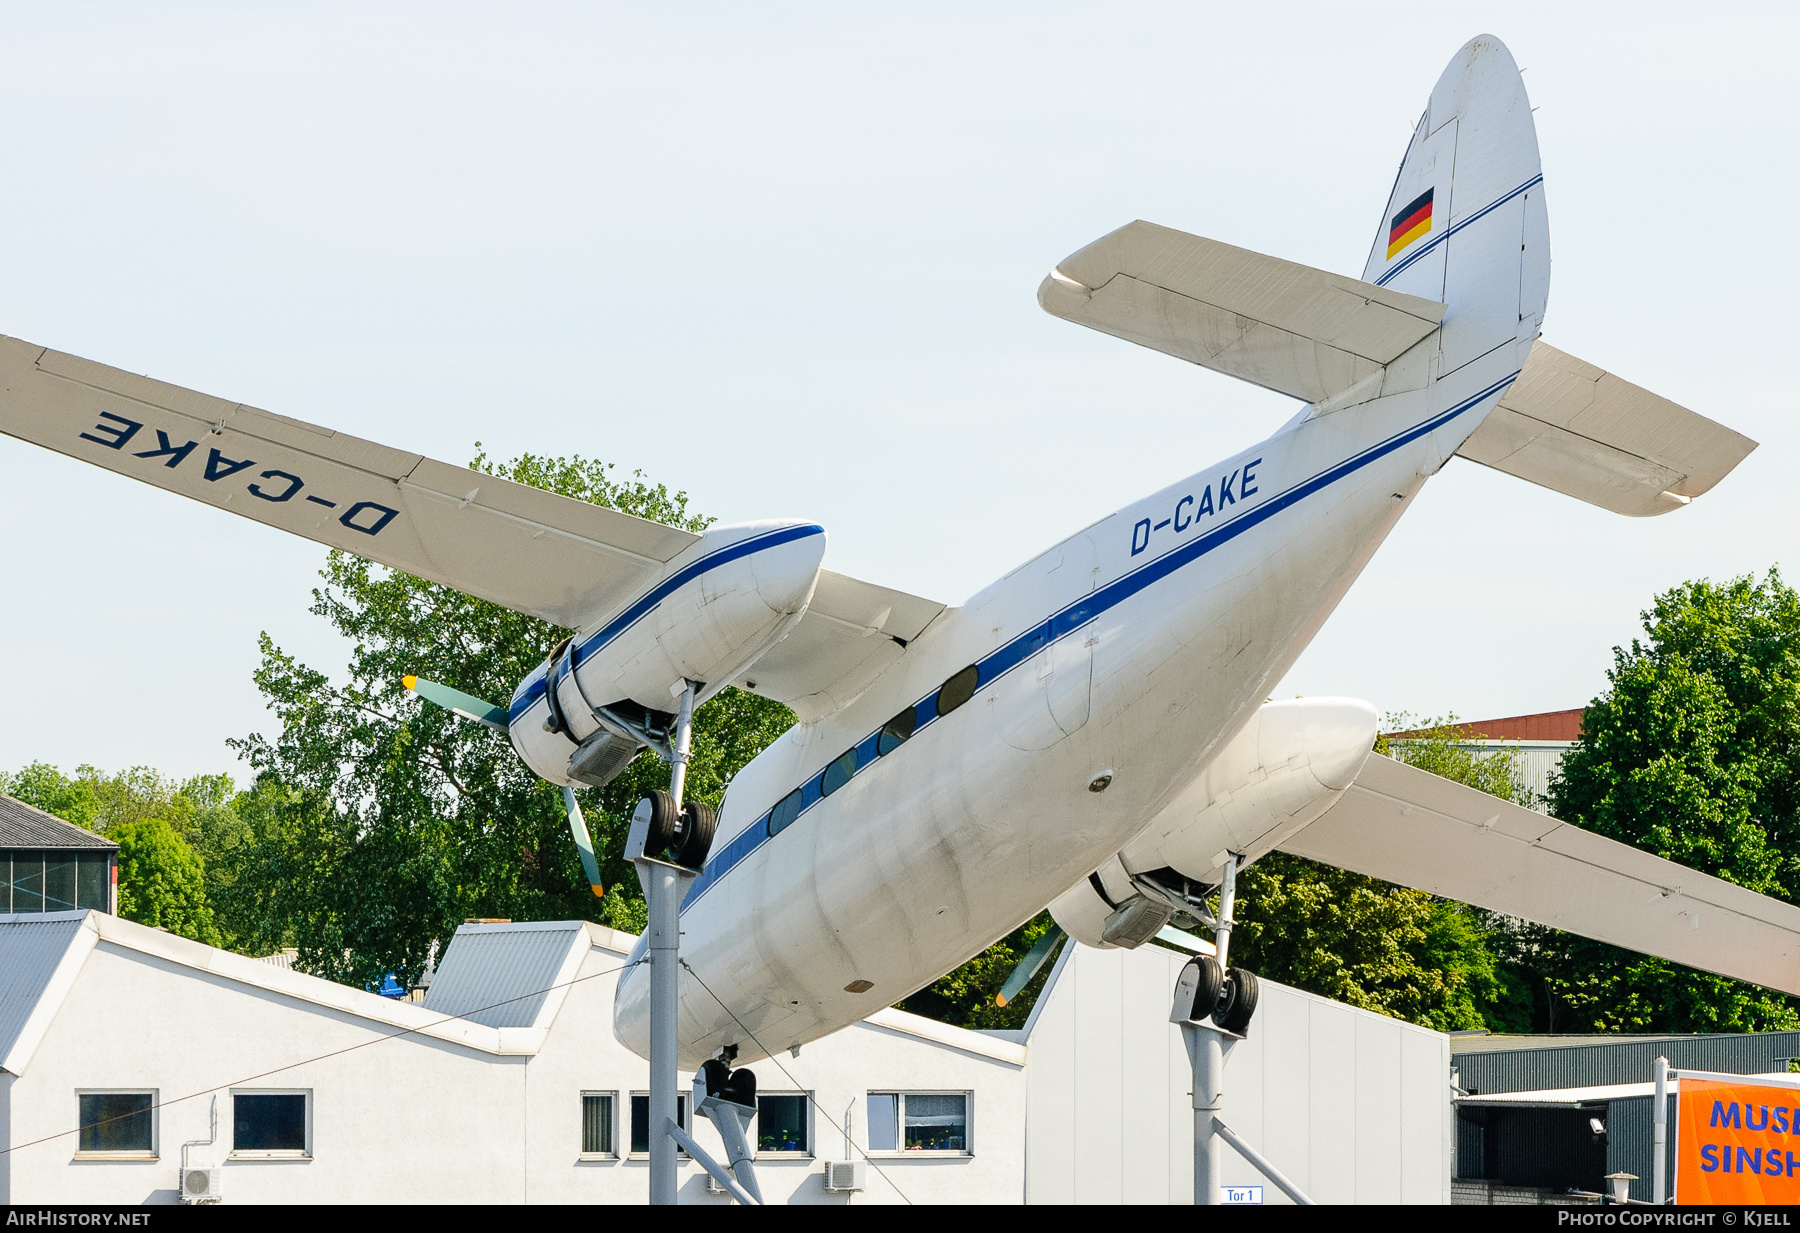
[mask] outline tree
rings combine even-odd
[[[246,830],[235,809],[236,788],[228,775],[201,775],[178,783],[143,765],[110,775],[84,763],[71,778],[41,761],[10,775],[0,772],[0,790],[57,816],[123,843],[127,828],[154,821],[168,829],[172,842],[146,831],[133,832],[140,851],[129,863],[121,852],[119,867],[120,914],[224,945],[235,943],[233,930],[219,931],[212,905],[230,880],[231,856]],[[181,919],[196,922],[191,933],[160,918],[163,907],[127,909],[126,904],[169,904],[168,895],[178,893],[187,904],[190,866],[200,870],[203,882],[199,899],[185,907],[167,907]],[[151,912],[158,919],[150,919],[136,912]]]
[[[117,824],[109,834],[120,846],[117,857],[118,875],[118,915],[211,945],[222,943],[208,902],[203,861],[168,822],[153,817]]]
[[[1758,892],[1793,901],[1800,895],[1800,597],[1772,568],[1764,581],[1748,575],[1723,584],[1694,580],[1658,596],[1641,616],[1645,637],[1615,650],[1608,690],[1591,702],[1584,714],[1582,740],[1567,754],[1549,795],[1554,816]],[[1690,1032],[1767,1030],[1800,1026],[1799,1002],[1767,990],[1551,930],[1521,929],[1513,940],[1508,966],[1531,976],[1539,1022],[1545,1030]]]
[[[630,931],[643,925],[642,894],[622,855],[630,813],[646,790],[668,784],[668,767],[644,754],[605,790],[580,792],[607,890],[603,900],[594,900],[570,840],[559,789],[540,780],[519,760],[505,736],[423,704],[400,684],[414,673],[501,702],[566,634],[554,626],[347,554],[332,552],[311,609],[354,645],[346,680],[341,685],[287,655],[264,634],[256,681],[282,726],[274,738],[253,735],[231,743],[259,774],[238,808],[251,834],[222,899],[231,920],[253,922],[256,947],[296,946],[304,969],[361,986],[392,972],[409,982],[465,918],[596,919]],[[472,466],[492,474],[698,532],[711,521],[687,511],[687,496],[642,478],[616,479],[607,463],[527,455],[499,466],[480,453]],[[732,774],[794,722],[787,707],[729,688],[697,712],[688,794],[716,805]]]

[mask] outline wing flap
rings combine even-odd
[[[1676,962],[1800,995],[1800,909],[1388,758],[1372,753],[1355,783],[1328,813],[1280,845],[1291,853]]]
[[[687,532],[57,352],[15,339],[0,338],[0,432],[563,626],[574,627],[599,616],[646,584],[655,571],[698,538]]]
[[[822,569],[810,604],[797,626],[734,684],[791,706],[805,723],[837,710],[861,694],[873,680],[901,657],[907,647],[944,609],[945,605]]]
[[[1709,491],[1756,447],[1757,443],[1722,425],[1537,340],[1523,370],[1492,413],[1457,452],[1464,457],[1621,514],[1643,517],[1668,512]]]
[[[1446,306],[1356,280],[1138,220],[1067,257],[1039,288],[1039,303],[1052,314],[1309,402],[1319,402],[1376,372],[1439,327]]]

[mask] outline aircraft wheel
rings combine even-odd
[[[757,1107],[757,1080],[755,1072],[747,1068],[741,1068],[731,1073],[721,1093],[724,1099],[753,1109]]]
[[[1192,1020],[1203,1020],[1210,1017],[1220,1000],[1225,980],[1223,971],[1215,958],[1209,955],[1198,955],[1188,961],[1187,968],[1195,972],[1194,994],[1188,1018]]]
[[[1223,990],[1213,1017],[1215,1024],[1227,1031],[1242,1035],[1246,1032],[1257,1007],[1259,992],[1257,979],[1253,973],[1235,967],[1226,971]]]
[[[672,853],[677,842],[680,820],[674,807],[672,797],[664,790],[654,789],[647,794],[642,804],[649,807],[650,813],[644,851],[644,855],[661,859],[667,853]]]
[[[702,1064],[701,1070],[705,1083],[705,1089],[708,1096],[722,1096],[726,1091],[729,1083],[731,1071],[727,1063],[715,1057]]]
[[[709,852],[716,828],[716,811],[709,805],[691,800],[683,806],[678,851],[676,863],[692,869],[701,869]]]

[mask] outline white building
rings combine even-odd
[[[224,1202],[644,1202],[648,1162],[633,1146],[632,1097],[647,1091],[647,1066],[611,1036],[615,976],[635,939],[585,922],[467,926],[456,934],[424,1004],[392,1001],[91,911],[0,918],[0,1203],[172,1202],[181,1166],[219,1166]],[[1182,956],[1156,948],[1104,952],[1067,947],[1025,1031],[975,1033],[890,1009],[801,1051],[755,1063],[760,1086],[758,1178],[769,1202],[1187,1202],[1191,1196],[1191,1114],[1186,1056],[1166,1009]],[[1448,1202],[1453,1128],[1445,1036],[1264,982],[1262,1010],[1227,1062],[1227,1120],[1320,1202]],[[823,1189],[823,1163],[868,1155],[868,1190],[853,1196]],[[697,1165],[683,1163],[682,1201],[720,1202]],[[1283,1197],[1236,1157],[1231,1179]],[[718,1141],[704,1120],[695,1135],[712,1152]]]

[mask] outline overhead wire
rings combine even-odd
[[[762,1045],[753,1032],[736,1014],[698,975],[686,960],[682,958],[681,965],[732,1019],[758,1049],[763,1052],[795,1088],[803,1092],[816,1111],[839,1133],[844,1135],[846,1141],[908,1205],[916,1205],[867,1151],[855,1143],[847,1131],[837,1123],[809,1089],[804,1088],[773,1052]]]

